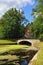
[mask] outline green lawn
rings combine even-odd
[[[9,44],[11,44],[16,43],[8,40],[0,40],[0,49],[0,54],[6,52],[8,52],[12,50],[25,49],[29,49],[30,46],[24,45],[8,45]],[[40,53],[38,55],[37,60],[35,60],[33,61],[33,65],[43,65],[43,42],[39,43],[37,43],[33,46],[39,48],[40,49]],[[9,56],[5,56],[7,57],[3,56],[0,56],[0,60],[2,58],[3,60],[3,57],[6,57],[4,58],[8,57],[10,59],[14,57],[7,55]],[[6,45],[4,45],[5,43],[6,44],[8,44]],[[3,45],[2,46],[1,44],[3,44]],[[16,56],[14,56],[15,57],[16,59]],[[18,58],[19,57],[17,57],[17,58]]]
[[[8,62],[9,63],[12,63],[10,62],[11,60],[13,65],[14,62],[14,65],[20,65],[18,64],[17,63],[18,60],[19,61],[20,56],[14,55],[10,55],[13,53],[17,52],[17,53],[21,52],[25,52],[28,48],[29,49],[30,46],[24,45],[15,45],[15,42],[14,42],[7,40],[0,40],[0,65],[2,65],[7,62],[7,61],[3,61],[3,60],[8,59]],[[17,61],[14,61],[12,60],[17,60]],[[14,45],[9,45],[12,44]],[[1,46],[1,44],[2,44],[2,45]],[[25,49],[26,49],[26,50],[25,51]],[[4,54],[5,54],[5,55],[4,56]],[[25,58],[25,57],[24,56],[24,58]]]
[[[0,53],[1,53],[12,50],[21,49],[25,49],[30,47],[26,45],[1,45],[0,48]]]
[[[33,61],[33,65],[43,65],[43,41],[42,43],[38,43],[37,42],[36,47],[40,47],[40,53],[38,55],[37,60],[35,60]]]
[[[6,45],[9,44],[13,44],[17,43],[9,40],[0,40],[0,45],[3,44],[1,45],[6,44]]]
[[[38,48],[42,48],[43,46],[43,42],[39,42],[41,43],[36,43],[34,46]]]
[[[21,49],[29,48],[29,46],[25,45],[15,45],[15,43],[17,42],[13,42],[8,40],[0,40],[0,53],[1,53],[12,50]],[[8,45],[11,44],[12,44],[12,45]],[[2,44],[2,45],[1,46],[1,44]],[[13,45],[13,44],[14,44],[14,45]]]

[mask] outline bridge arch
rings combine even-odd
[[[22,40],[18,42],[20,43],[18,44],[23,45],[27,45],[31,46],[32,44],[32,43],[26,40]]]
[[[37,39],[19,39],[18,41],[17,39],[17,44],[19,44],[23,41],[24,42],[22,43],[27,42],[27,45],[29,44],[33,46],[35,43],[39,43],[41,41]],[[25,43],[25,44],[26,44],[26,43]]]

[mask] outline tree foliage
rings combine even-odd
[[[0,33],[1,31],[0,36],[1,34],[0,38],[11,39],[17,39],[25,36],[24,35],[25,30],[24,32],[25,28],[23,24],[21,24],[25,19],[24,13],[21,11],[16,9],[16,8],[12,8],[6,12],[2,17],[0,20],[0,26],[1,24],[0,29]]]
[[[31,34],[33,38],[41,38],[41,36],[43,40],[43,35],[42,37],[43,33],[43,0],[37,0],[38,2],[38,3],[34,9],[33,7],[32,14],[34,18],[34,20],[30,25]]]

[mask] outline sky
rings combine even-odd
[[[0,18],[8,9],[12,8],[16,8],[24,11],[24,14],[27,19],[31,22],[33,21],[33,17],[31,15],[32,11],[32,7],[33,9],[35,7],[37,3],[36,4],[35,0],[0,0]]]

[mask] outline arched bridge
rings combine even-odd
[[[37,39],[21,39],[17,40],[18,45],[19,44],[23,44],[32,45],[33,47],[33,44],[38,43],[41,41]],[[27,43],[26,44],[26,42],[27,42]]]

